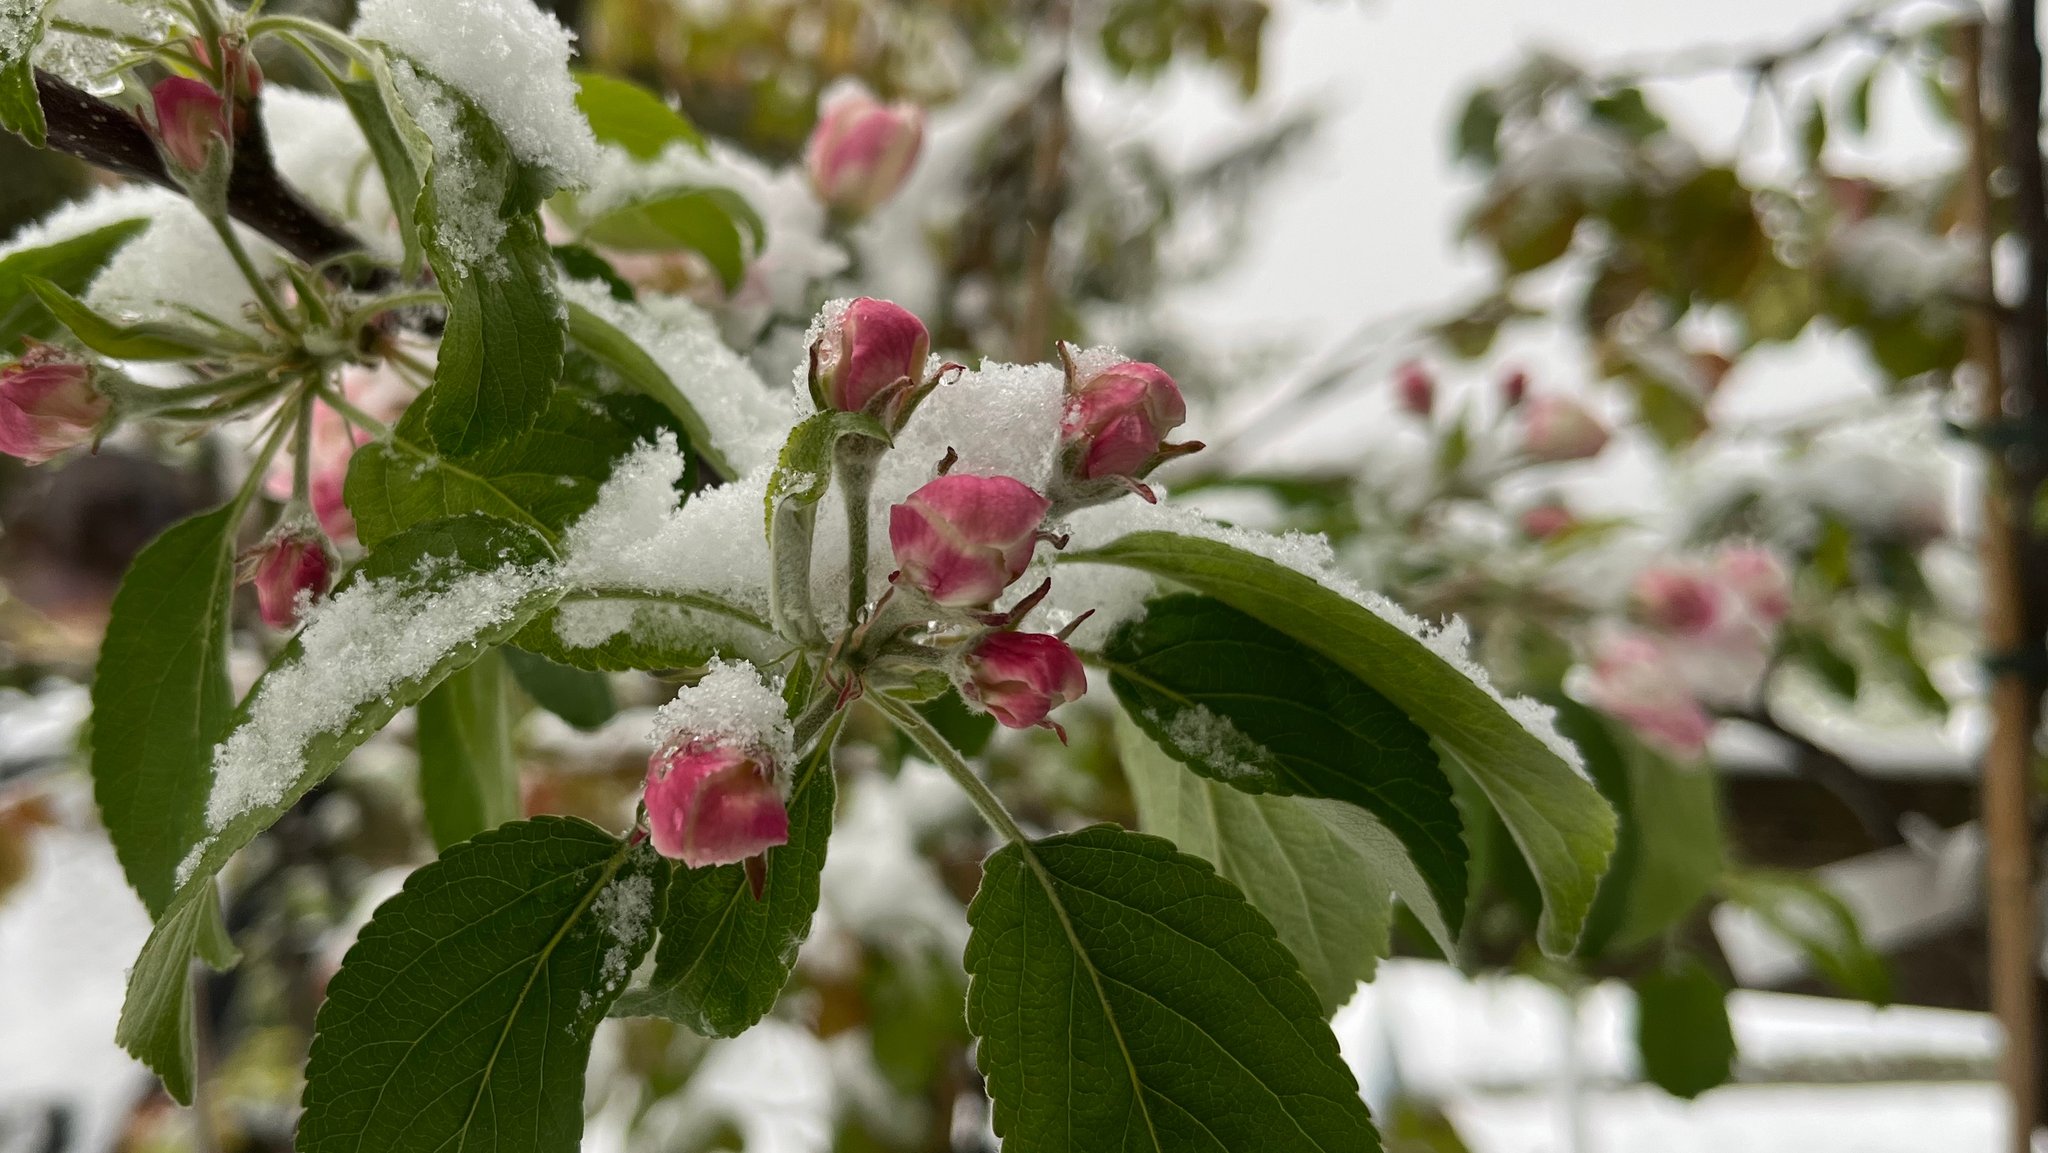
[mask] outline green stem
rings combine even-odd
[[[294,42],[304,51],[311,46],[299,41],[300,37],[325,45],[351,61],[362,64],[368,69],[374,61],[357,41],[335,28],[306,18],[281,13],[269,15],[253,21],[248,25],[247,34],[252,41],[262,35],[277,34]]]
[[[302,391],[299,401],[295,437],[294,480],[293,496],[295,503],[310,504],[310,465],[313,422],[313,406],[316,389],[308,388]]]
[[[859,622],[868,605],[868,582],[870,562],[870,501],[881,444],[862,436],[848,436],[840,439],[834,447],[837,476],[848,524],[848,593],[846,622],[850,628]]]
[[[867,698],[933,760],[953,778],[988,823],[1007,839],[1020,845],[1028,846],[1029,839],[999,799],[968,763],[965,757],[908,704],[882,694],[877,694]]]
[[[813,603],[811,588],[811,554],[815,533],[816,507],[791,501],[776,509],[772,518],[770,593],[772,623],[782,636],[810,648],[822,648],[825,640]]]
[[[420,290],[392,294],[370,300],[350,312],[344,320],[344,329],[351,332],[361,327],[371,319],[384,313],[410,307],[444,304],[446,299],[442,293],[432,290]]]
[[[807,755],[815,739],[826,730],[831,719],[839,714],[838,694],[820,676],[810,701],[793,723],[794,736],[793,747],[799,760]]]
[[[231,503],[232,511],[230,521],[239,521],[240,517],[259,489],[277,452],[281,449],[286,437],[294,428],[293,422],[279,418],[253,462],[249,474]]]
[[[209,221],[253,291],[262,309],[276,327],[283,332],[296,332],[297,328],[266,279],[259,274],[245,247],[235,233],[233,224],[225,214],[209,215]]]
[[[380,438],[388,436],[390,431],[385,423],[363,411],[348,401],[341,393],[339,389],[323,385],[318,390],[321,399],[351,422]]]

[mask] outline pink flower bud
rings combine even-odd
[[[252,555],[249,578],[255,588],[262,620],[273,629],[288,630],[297,624],[305,608],[322,598],[331,587],[336,561],[325,537],[308,527],[291,527],[274,532]]]
[[[1645,741],[1679,757],[1692,758],[1703,752],[1714,721],[1695,698],[1659,643],[1637,634],[1621,634],[1607,637],[1596,651],[1592,675],[1586,687],[1587,703],[1621,721]]]
[[[1722,588],[1712,576],[1691,566],[1661,565],[1644,570],[1636,579],[1631,596],[1638,615],[1648,624],[1662,631],[1680,636],[1699,637],[1709,634],[1723,623],[1727,609]]]
[[[1078,381],[1070,380],[1062,423],[1062,441],[1075,458],[1074,471],[1080,480],[1099,480],[1112,477],[1139,477],[1165,448],[1164,437],[1186,420],[1186,404],[1173,378],[1154,364],[1126,361],[1106,367]]]
[[[1518,368],[1510,371],[1501,379],[1500,388],[1503,406],[1508,409],[1513,409],[1519,406],[1526,397],[1529,383],[1528,374],[1523,370]]]
[[[1741,599],[1755,618],[1767,627],[1781,623],[1791,610],[1791,586],[1787,572],[1776,556],[1764,548],[1753,545],[1731,545],[1721,550],[1714,560],[1714,567],[1721,580]]]
[[[764,754],[724,744],[691,743],[659,751],[650,758],[644,791],[652,843],[659,853],[695,868],[740,862],[788,841],[789,825],[785,801],[774,781],[776,766]]]
[[[210,149],[217,140],[224,145],[230,138],[224,99],[219,92],[201,80],[174,76],[158,82],[152,89],[155,114],[155,136],[164,154],[175,168],[188,173],[202,172],[207,166]]]
[[[67,359],[61,351],[49,345],[33,344],[21,360],[0,367],[0,451],[35,465],[91,441],[109,409],[109,400],[95,387],[93,366]]]
[[[931,342],[925,325],[914,314],[890,302],[864,296],[846,305],[835,326],[821,337],[817,350],[818,398],[821,405],[842,412],[864,412],[878,395],[906,378],[914,384],[923,378]]]
[[[1609,441],[1609,431],[1587,408],[1570,398],[1554,395],[1544,395],[1529,399],[1524,409],[1523,424],[1523,446],[1528,455],[1538,462],[1550,463],[1585,459],[1598,455]]]
[[[994,631],[986,636],[966,658],[967,679],[962,686],[963,694],[980,705],[1007,727],[1021,729],[1041,725],[1052,727],[1047,717],[1051,710],[1080,697],[1086,692],[1086,676],[1079,658],[1062,639],[1050,635]]]
[[[1578,520],[1567,506],[1552,502],[1533,507],[1521,513],[1520,524],[1525,535],[1537,540],[1548,540],[1574,527]]]
[[[833,208],[853,215],[864,215],[896,194],[913,166],[921,146],[924,123],[924,110],[912,104],[885,105],[866,90],[854,85],[827,97],[806,149],[806,165],[813,189],[821,201]]]
[[[988,605],[1028,567],[1050,502],[1015,478],[954,474],[933,479],[890,510],[890,537],[900,581],[920,590],[938,604],[957,607]]]
[[[1398,401],[1402,409],[1416,416],[1426,418],[1433,414],[1436,384],[1433,377],[1423,365],[1415,361],[1408,361],[1400,366],[1396,374],[1396,389]]]

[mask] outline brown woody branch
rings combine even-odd
[[[1778,722],[1766,708],[1760,706],[1742,715],[1742,719],[1762,728],[1792,746],[1794,773],[1822,786],[1853,814],[1875,844],[1881,848],[1904,844],[1904,837],[1900,830],[1900,813],[1869,778],[1829,749]]]
[[[228,192],[229,214],[303,262],[316,265],[364,248],[360,241],[303,200],[278,174],[266,137],[259,126],[239,135]],[[180,192],[146,129],[134,116],[40,69],[36,74],[38,95],[48,126],[48,146],[115,173]]]

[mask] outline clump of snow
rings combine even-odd
[[[584,990],[581,1006],[586,1009],[599,995],[608,997],[621,987],[630,975],[630,962],[634,945],[645,940],[651,929],[655,910],[652,877],[645,873],[637,872],[612,880],[601,892],[590,909],[599,933],[608,946],[600,964],[598,991]]]
[[[1073,361],[1077,380],[1085,380],[1107,369],[1126,362],[1129,358],[1122,355],[1116,348],[1109,346],[1094,346],[1075,350],[1070,354]]]
[[[765,617],[768,610],[769,561],[762,514],[770,470],[765,467],[742,479],[696,494],[684,505],[675,490],[685,467],[675,436],[666,432],[623,459],[602,487],[596,502],[565,534],[565,577],[572,588],[634,590],[658,593],[709,594]]]
[[[779,687],[768,683],[752,664],[714,660],[698,683],[680,689],[675,698],[655,712],[651,740],[656,748],[671,748],[693,743],[760,750],[770,755],[778,765],[793,764],[793,732]]]
[[[1159,531],[1215,541],[1267,559],[1305,575],[1412,636],[1492,698],[1564,762],[1583,774],[1583,762],[1577,749],[1556,730],[1554,709],[1538,701],[1504,695],[1470,653],[1470,630],[1455,616],[1435,627],[1384,596],[1365,589],[1336,566],[1334,552],[1325,536],[1297,533],[1278,535],[1220,525],[1190,510],[1165,504],[1151,505],[1133,498],[1124,498],[1109,504],[1083,510],[1072,516],[1070,551],[1081,551],[1102,547],[1134,532]],[[1077,605],[1058,594],[1071,566],[1062,566],[1055,574],[1054,597],[1062,611],[1075,611]],[[1104,630],[1119,622],[1090,620],[1090,624]]]
[[[1946,297],[1962,297],[1971,292],[1975,262],[1970,243],[1966,238],[1933,234],[1909,221],[1891,216],[1874,216],[1842,226],[1829,240],[1829,253],[1836,268],[1863,291],[1879,314],[1895,315]]]
[[[120,92],[124,84],[118,72],[130,52],[120,40],[53,29],[48,29],[33,55],[34,64],[93,94],[104,97]],[[47,8],[47,15],[75,25],[105,31],[109,36],[155,42],[165,39],[174,20],[167,6],[148,0],[56,0]],[[23,7],[23,0],[6,0],[6,6]],[[32,10],[38,6],[34,0],[27,0],[25,7]]]
[[[598,162],[598,148],[588,123],[576,104],[577,88],[568,70],[574,35],[528,0],[364,0],[353,33],[389,46],[464,94],[491,118],[522,162],[550,173],[564,188],[583,184]]]
[[[21,251],[58,244],[123,221],[151,219],[182,199],[175,194],[152,185],[128,184],[101,189],[82,199],[65,204],[38,221],[23,226],[0,247],[0,260]]]
[[[1013,365],[984,360],[979,368],[942,382],[919,407],[897,437],[895,450],[885,457],[876,480],[876,499],[884,509],[934,477],[937,464],[950,448],[959,454],[953,473],[1012,476],[1042,493],[1050,483],[1058,452],[1065,379],[1060,368],[1053,364]]]
[[[402,248],[388,194],[357,122],[341,99],[268,84],[262,89],[261,112],[278,171],[290,185],[332,216],[350,225],[354,232],[376,246],[378,255],[396,261]]]
[[[424,591],[414,579],[385,578],[358,583],[313,608],[299,637],[301,657],[276,669],[259,684],[246,721],[213,751],[213,783],[206,810],[207,828],[216,834],[243,813],[281,802],[304,772],[307,747],[316,737],[342,732],[360,707],[428,674],[451,653],[511,619],[521,603],[556,579],[549,566],[507,567],[430,582]],[[207,846],[203,841],[179,868],[180,885]],[[434,576],[430,565],[420,576]]]
[[[475,156],[461,122],[461,110],[438,80],[414,68],[408,61],[401,59],[392,62],[393,83],[413,120],[430,142],[433,155],[427,178],[434,193],[437,210],[435,236],[438,246],[465,276],[476,272],[488,277],[504,274],[504,261],[497,251],[508,227],[499,211],[507,191],[503,176]]]
[[[833,933],[849,934],[870,948],[885,949],[904,959],[923,954],[956,963],[969,936],[964,907],[946,886],[929,857],[920,851],[920,840],[930,833],[956,824],[972,813],[961,792],[942,770],[921,760],[909,759],[894,780],[875,774],[863,775],[845,803],[832,831],[821,881],[820,927],[802,953],[805,966],[814,972],[830,970],[836,961],[831,942]]]
[[[696,610],[672,603],[614,598],[566,603],[556,610],[553,629],[558,640],[569,649],[589,651],[600,647],[617,635],[626,634],[644,649],[685,653],[705,652],[740,659],[769,661],[783,647],[759,630],[717,613]]]
[[[742,472],[775,460],[794,421],[794,409],[770,391],[748,363],[723,342],[712,319],[694,303],[683,297],[643,293],[635,304],[616,301],[602,284],[570,280],[561,285],[563,296],[619,330],[659,366],[706,427],[713,450],[733,468]]]
[[[144,208],[151,225],[117,252],[97,276],[84,298],[87,304],[126,321],[182,322],[188,326],[199,316],[249,333],[258,329],[253,291],[209,222],[183,198],[164,190],[151,189],[118,198],[114,214],[95,223],[101,224],[135,216],[129,206]],[[245,227],[233,225],[259,275],[272,278],[282,267],[275,247]],[[104,205],[71,218],[73,222],[87,219],[112,206]]]
[[[1214,712],[1204,705],[1197,704],[1162,718],[1156,711],[1148,712],[1147,720],[1165,731],[1168,740],[1180,751],[1197,759],[1220,780],[1242,787],[1258,785],[1267,790],[1277,785],[1276,758],[1271,751],[1237,727],[1230,719]]]
[[[15,59],[22,55],[41,28],[44,0],[0,0],[0,58]]]

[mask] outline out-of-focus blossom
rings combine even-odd
[[[93,366],[68,357],[53,345],[33,344],[20,360],[0,367],[0,452],[36,464],[92,441],[109,410],[109,399],[95,386]]]
[[[1433,413],[1436,396],[1436,382],[1434,377],[1420,362],[1410,360],[1402,364],[1396,372],[1395,385],[1397,400],[1402,409],[1418,417],[1427,418]]]
[[[1689,563],[1667,563],[1650,566],[1637,576],[1632,591],[1632,601],[1637,614],[1648,626],[1673,635],[1696,638],[1707,635],[1723,625],[1732,607],[1727,591],[1714,574]]]
[[[281,527],[260,545],[249,559],[249,578],[256,590],[261,618],[272,628],[285,631],[296,625],[306,607],[322,598],[331,587],[336,560],[325,537],[309,525]]]
[[[1769,628],[1781,623],[1791,610],[1791,583],[1785,567],[1770,550],[1754,545],[1732,545],[1722,549],[1714,559],[1715,571],[1728,588],[1734,592],[1758,621]]]
[[[1522,404],[1527,395],[1529,383],[1529,378],[1526,370],[1516,368],[1508,371],[1500,380],[1500,394],[1504,408],[1512,410]]]
[[[955,474],[936,478],[890,509],[890,536],[900,582],[920,590],[938,604],[957,607],[988,605],[1027,569],[1051,502],[1015,478]]]
[[[818,199],[842,213],[861,217],[895,195],[912,169],[923,141],[924,111],[911,103],[886,104],[858,85],[840,88],[826,98],[806,149],[806,167]]]
[[[1671,660],[1667,648],[1652,637],[1626,631],[1603,638],[1595,652],[1591,674],[1584,689],[1588,703],[1620,721],[1649,744],[1680,758],[1691,759],[1703,754],[1713,722]]]
[[[1569,508],[1560,503],[1550,502],[1529,508],[1520,515],[1520,526],[1524,534],[1535,540],[1549,540],[1577,526],[1578,520]]]
[[[355,449],[373,438],[369,431],[355,426],[327,404],[316,403],[313,410],[308,499],[322,530],[335,542],[355,539],[355,521],[344,500],[344,485]],[[387,424],[396,422],[412,398],[412,390],[389,368],[368,369],[351,365],[340,372],[340,387],[347,402]],[[280,501],[292,496],[295,462],[290,450],[277,455],[265,480],[265,493]]]
[[[1551,394],[1530,397],[1521,407],[1523,450],[1536,462],[1551,463],[1587,459],[1598,455],[1608,443],[1609,433],[1604,424],[1587,408],[1572,398]]]

